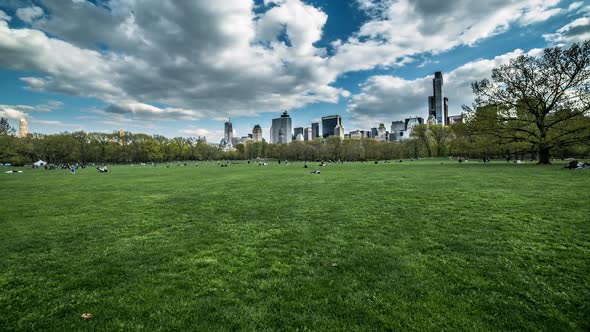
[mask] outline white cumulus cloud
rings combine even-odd
[[[44,12],[43,9],[37,6],[29,6],[31,7],[18,8],[16,11],[16,16],[21,20],[26,23],[31,23],[35,20],[42,16],[43,16]]]
[[[353,122],[363,128],[367,128],[379,122],[389,122],[403,119],[412,116],[419,116],[426,119],[428,112],[428,96],[432,95],[432,83],[433,75],[412,80],[408,80],[398,77],[386,75],[371,76],[366,82],[361,85],[361,92],[352,96],[348,105],[347,112],[351,115]],[[449,115],[461,114],[462,105],[471,105],[475,98],[471,88],[471,83],[491,76],[492,69],[497,67],[520,55],[525,53],[521,50],[517,50],[497,56],[492,59],[482,59],[467,63],[447,73],[443,73],[444,85],[444,96],[449,98]],[[533,55],[539,55],[540,49],[533,49],[527,53]]]

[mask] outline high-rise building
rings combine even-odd
[[[262,141],[262,128],[258,124],[253,127],[252,136],[252,138],[254,142],[258,142]]]
[[[430,114],[428,117],[427,121],[427,125],[429,126],[434,125],[436,125],[436,119],[434,115]]]
[[[354,139],[360,139],[362,138],[362,134],[360,130],[357,130],[349,132],[349,138]]]
[[[385,126],[383,123],[380,123],[378,128],[377,129],[377,134],[374,138],[380,141],[384,141],[388,140],[386,127]]]
[[[405,122],[403,121],[392,121],[391,130],[392,133],[396,133],[394,132],[405,130]]]
[[[444,121],[445,121],[444,125],[449,125],[448,105],[448,98],[445,97],[444,100],[444,106],[443,110],[444,116]]]
[[[286,110],[281,116],[281,117],[273,119],[271,129],[270,131],[271,143],[276,144],[289,144],[292,140],[292,124],[291,119]]]
[[[26,119],[24,118],[20,118],[19,123],[19,132],[18,137],[23,138],[25,138],[28,134],[28,123]]]
[[[377,139],[378,135],[379,135],[378,130],[377,128],[371,128],[371,138]]]
[[[428,99],[428,119],[434,119],[435,122],[436,120],[436,111],[434,99],[434,96],[429,96]]]
[[[224,138],[226,146],[230,145],[229,146],[230,149],[233,142],[233,126],[230,118],[224,125]]]
[[[465,118],[463,112],[461,115],[457,115],[451,116],[448,117],[448,125],[452,125],[458,123],[465,123]]]
[[[313,123],[312,122],[311,127],[312,140],[317,138],[320,137],[319,124],[320,123]]]
[[[419,125],[420,124],[424,124],[424,119],[420,117],[412,117],[405,119],[405,128],[406,128],[403,134],[404,139],[405,139],[409,138],[415,126]]]
[[[444,97],[443,88],[443,77],[441,72],[435,72],[435,76],[433,80],[433,95],[428,97],[428,107],[429,109],[428,114],[430,118],[431,114],[436,120],[436,123],[442,125],[446,125],[447,120],[448,116],[448,99]]]
[[[312,133],[312,129],[310,127],[306,127],[305,129],[304,127],[304,139],[305,141],[309,141],[313,140]]]
[[[304,130],[304,128],[302,127],[297,127],[295,128],[294,129],[293,138],[295,139],[299,133],[300,134],[303,136]]]
[[[404,121],[393,121],[391,125],[391,130],[390,135],[392,135],[390,140],[397,141],[401,140],[401,138],[406,128],[405,123]]]
[[[331,136],[336,136],[335,129],[338,126],[342,126],[342,119],[340,115],[334,115],[330,116],[322,117],[322,136],[325,138]]]
[[[344,127],[340,124],[334,128],[334,135],[332,136],[338,136],[336,137],[344,138],[345,136]]]

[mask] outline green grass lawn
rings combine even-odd
[[[314,175],[301,164],[260,166],[244,164],[223,168],[207,163],[185,167],[113,166],[111,174],[100,174],[90,167],[71,175],[64,171],[27,170],[21,174],[0,174],[0,331],[142,330],[342,330],[489,331],[493,330],[536,331],[590,331],[590,171],[568,171],[555,166],[418,161],[398,163],[349,163],[321,168],[322,174]],[[96,316],[86,322],[79,317],[86,311]]]

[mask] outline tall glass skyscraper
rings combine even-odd
[[[311,126],[311,131],[312,139],[316,139],[316,138],[320,137],[319,124],[320,123],[312,123]]]
[[[233,126],[231,120],[230,118],[226,123],[225,121],[224,134],[224,138],[226,145],[230,145],[231,147],[233,136]]]
[[[270,135],[271,139],[271,143],[276,144],[289,144],[292,140],[292,124],[291,119],[286,110],[281,116],[281,117],[273,119],[271,129]]]
[[[322,117],[322,135],[324,138],[335,135],[335,128],[338,126],[342,126],[342,120],[341,116],[337,115],[334,115],[330,116]]]
[[[428,111],[429,117],[432,116],[436,119],[436,123],[440,125],[447,125],[448,109],[448,99],[444,97],[443,88],[443,77],[441,72],[435,72],[435,76],[433,80],[433,95],[429,96],[428,103],[429,113]]]

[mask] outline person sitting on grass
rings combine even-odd
[[[575,159],[574,159],[569,162],[569,163],[565,165],[565,168],[570,169],[576,169],[578,166],[578,161]]]

